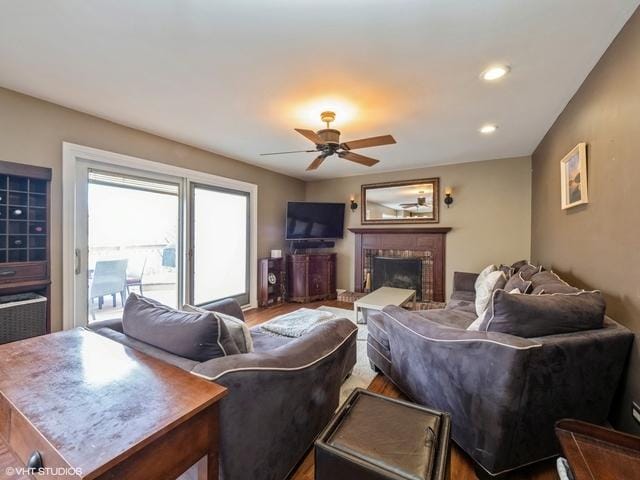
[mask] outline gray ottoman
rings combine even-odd
[[[385,479],[402,480],[443,480],[449,478],[450,417],[447,413],[436,411],[407,402],[378,395],[362,389],[356,389],[336,414],[330,423],[320,435],[315,445],[315,480],[381,480]]]

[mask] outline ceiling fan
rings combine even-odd
[[[406,209],[415,207],[418,208],[426,206],[426,197],[424,196],[420,196],[418,197],[417,198],[417,202],[409,203],[403,203],[399,205],[401,208]],[[425,194],[422,191],[418,193],[421,194]]]
[[[327,157],[336,154],[341,158],[363,165],[370,167],[378,163],[379,160],[352,152],[351,150],[391,144],[396,144],[395,139],[390,135],[385,135],[340,143],[339,140],[341,131],[330,128],[330,123],[335,120],[335,113],[330,111],[321,113],[321,120],[327,124],[327,128],[315,132],[311,130],[295,128],[296,131],[315,144],[315,149],[266,153],[260,155],[272,155],[307,152],[320,152],[320,155],[305,169],[308,171],[316,170]]]

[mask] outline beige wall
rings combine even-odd
[[[440,202],[440,224],[430,226],[452,227],[452,231],[447,235],[446,248],[446,296],[451,294],[453,271],[468,271],[477,272],[489,263],[507,263],[530,257],[530,157],[494,160],[380,174],[357,176],[306,183],[306,201],[318,201],[349,202],[350,195],[355,194],[358,202],[360,201],[360,186],[368,183],[434,177],[439,177],[442,191],[446,186],[454,187],[454,204],[448,209]],[[345,238],[337,243],[336,250],[338,257],[338,288],[354,289],[354,235],[346,230]],[[354,214],[347,208],[346,227],[360,226],[360,207]]]
[[[282,248],[284,243],[285,208],[287,200],[302,200],[304,196],[304,183],[299,180],[133,129],[11,91],[0,88],[0,160],[17,162],[49,167],[53,168],[51,230],[52,326],[55,331],[62,326],[61,258],[62,252],[62,227],[61,214],[62,192],[61,182],[62,142],[65,141],[201,171],[253,183],[258,185],[258,256],[266,255],[271,248]]]
[[[533,154],[532,195],[532,253],[534,260],[554,268],[560,275],[582,287],[601,289],[606,297],[608,314],[636,332],[640,332],[640,24],[640,11],[636,11],[551,128]],[[560,159],[579,142],[588,142],[588,160],[589,204],[562,211],[560,207]],[[619,427],[640,433],[638,425],[633,423],[630,414],[631,397],[640,402],[640,344],[637,338],[623,398],[615,407]]]

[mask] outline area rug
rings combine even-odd
[[[366,389],[377,375],[372,369],[371,370],[366,350],[368,330],[366,324],[356,324],[354,311],[326,306],[320,306],[319,310],[327,311],[332,313],[339,317],[348,319],[358,326],[357,340],[357,357],[355,366],[350,377],[343,383],[340,393],[340,404],[342,404],[353,390],[358,387]]]

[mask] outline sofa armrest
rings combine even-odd
[[[229,393],[220,403],[220,464],[221,478],[231,479],[258,478],[275,478],[286,478],[311,445],[316,437],[330,420],[339,403],[340,388],[345,377],[355,364],[357,328],[350,320],[341,319],[324,322],[305,335],[268,352],[243,354],[211,360],[193,367],[192,373],[228,387]]]
[[[513,444],[526,445],[527,452],[536,454],[540,458],[549,455],[549,445],[555,445],[554,423],[561,418],[572,418],[602,425],[607,421],[612,403],[626,364],[634,338],[630,330],[606,317],[603,328],[530,339],[540,343],[544,346],[532,356],[523,393],[523,403],[526,407],[525,414],[521,416]]]
[[[442,325],[400,308],[388,306],[383,309],[385,326],[388,335],[392,361],[391,375],[395,383],[416,402],[451,413],[453,421],[452,432],[453,439],[473,458],[494,474],[504,469],[504,453],[512,448],[511,441],[523,407],[521,403],[529,361],[535,352],[542,350],[542,344],[538,341],[492,332],[476,332]]]
[[[221,313],[233,316],[243,321],[245,321],[244,315],[241,307],[239,303],[235,299],[231,298],[220,300],[199,306],[201,308],[209,311]]]
[[[120,333],[123,333],[122,319],[118,318],[113,318],[115,319],[110,319],[92,322],[87,325],[88,330],[97,331],[104,328],[113,330]]]
[[[220,383],[224,377],[238,373],[243,373],[251,370],[268,372],[269,371],[292,371],[301,370],[310,366],[335,352],[341,346],[350,341],[354,341],[357,334],[357,326],[352,322],[345,319],[325,321],[306,334],[279,347],[265,352],[255,352],[218,358],[200,363],[191,372],[202,377]]]
[[[475,282],[478,276],[478,273],[460,272],[454,272],[453,284],[453,288],[454,292],[458,291],[473,292],[475,293]]]

